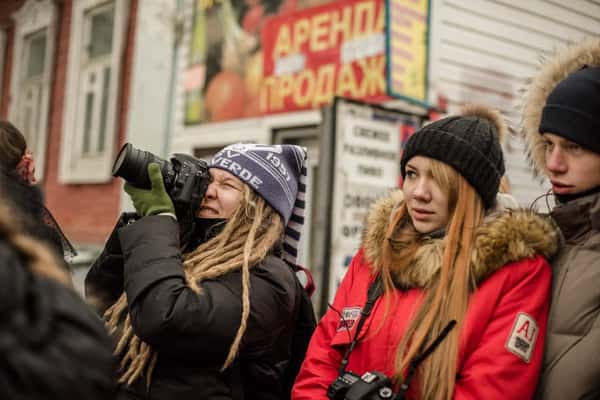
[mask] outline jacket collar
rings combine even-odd
[[[505,210],[495,212],[487,216],[483,224],[477,229],[476,240],[471,259],[472,274],[477,285],[503,265],[539,254],[549,258],[557,252],[559,234],[551,220],[525,210]],[[441,267],[445,241],[444,238],[428,237],[419,249],[411,266],[402,271],[391,271],[396,285],[401,288],[425,288],[433,283]],[[382,260],[382,248],[391,214],[403,201],[402,191],[395,191],[390,196],[375,203],[368,215],[366,228],[363,234],[362,245],[366,259],[376,271],[380,269]]]
[[[568,203],[559,204],[552,210],[551,215],[559,227],[566,241],[571,241],[576,240],[583,235],[593,229],[600,230],[600,193],[595,193],[584,197],[567,202]]]

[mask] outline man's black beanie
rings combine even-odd
[[[471,185],[480,196],[486,209],[493,207],[501,178],[505,172],[505,168],[502,150],[499,139],[500,134],[498,125],[493,120],[477,115],[464,115],[447,117],[424,126],[410,137],[403,150],[401,162],[401,172],[403,179],[406,174],[406,164],[412,157],[420,155],[435,159],[451,166],[461,174]]]
[[[600,66],[590,68],[584,68],[572,73],[557,84],[548,97],[542,112],[539,133],[551,133],[562,137],[596,153],[600,153]]]

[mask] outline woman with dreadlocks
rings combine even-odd
[[[541,366],[549,300],[551,272],[546,260],[556,251],[558,234],[550,222],[527,211],[501,209],[497,200],[499,184],[505,170],[499,138],[508,130],[501,116],[493,110],[471,106],[461,115],[444,118],[423,127],[408,138],[400,164],[404,188],[374,205],[368,218],[361,248],[353,259],[336,295],[333,305],[317,326],[293,390],[294,400],[323,400],[328,398],[392,398],[393,392],[403,393],[402,399],[440,400],[503,399],[532,399]],[[350,372],[361,378],[353,384]],[[359,397],[358,393],[373,393],[372,397]]]
[[[115,398],[116,390],[113,377],[117,369],[112,354],[112,342],[102,324],[71,286],[70,276],[61,264],[61,260],[48,244],[37,239],[29,234],[23,227],[44,222],[30,219],[36,217],[23,208],[27,198],[36,195],[33,187],[20,187],[16,191],[13,177],[1,171],[0,178],[0,312],[2,319],[0,326],[0,399],[41,400],[83,399],[94,400],[109,400]]]
[[[288,399],[291,384],[286,388],[284,376],[290,356],[295,318],[303,290],[295,275],[296,246],[303,220],[305,152],[301,147],[289,145],[269,146],[238,144],[226,147],[213,158],[209,169],[212,179],[198,211],[192,240],[180,249],[179,232],[173,205],[165,190],[158,165],[150,163],[148,170],[153,189],[143,190],[126,184],[125,188],[141,218],[118,229],[86,278],[86,293],[104,313],[107,326],[117,340],[115,352],[121,363],[120,398],[179,399]]]

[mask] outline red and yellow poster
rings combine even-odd
[[[389,99],[386,95],[385,23],[385,11],[383,0],[351,0],[340,2],[335,2],[267,20],[262,31],[263,79],[260,85],[260,95],[259,110],[261,114],[317,108],[330,103],[335,95],[375,102]]]
[[[189,48],[187,63],[182,82],[185,99],[185,124],[194,124],[257,116],[261,114],[259,107],[259,95],[263,74],[262,65],[263,57],[261,39],[269,19],[276,17],[289,15],[299,10],[319,6],[333,0],[195,0],[192,32]]]

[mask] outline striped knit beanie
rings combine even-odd
[[[297,264],[298,246],[304,221],[304,217],[306,182],[306,162],[307,156],[306,149],[295,145],[265,145],[237,143],[226,147],[216,154],[208,167],[222,169],[234,175],[254,189],[273,209],[281,215],[286,225],[284,243],[284,259],[294,266]]]

